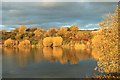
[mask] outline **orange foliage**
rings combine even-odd
[[[45,47],[49,47],[52,46],[53,42],[52,44],[52,37],[47,37],[43,39],[43,44]]]
[[[63,39],[61,38],[63,37],[54,37],[52,38],[53,44],[54,47],[62,46]]]
[[[30,45],[31,45],[29,40],[24,40],[20,42],[18,46],[21,47],[30,47]]]
[[[22,27],[21,25],[18,29],[19,33],[24,33],[27,27],[23,25]]]
[[[79,29],[78,26],[72,25],[70,28],[71,31],[77,31]]]
[[[4,42],[4,46],[7,47],[13,47],[15,43],[14,40],[10,39],[8,39]]]
[[[45,39],[44,37],[43,44],[44,46],[49,47],[54,46],[52,47],[57,47],[62,45],[62,41],[63,41],[62,37],[46,37]]]

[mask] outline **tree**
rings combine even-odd
[[[15,39],[18,40],[19,40],[23,39],[23,34],[19,33],[17,35],[16,33]]]
[[[39,28],[32,33],[34,33],[36,38],[38,39],[42,39],[43,38],[43,34],[42,29]]]
[[[53,37],[47,37],[43,39],[43,45],[46,47],[51,47],[53,45],[52,38]]]
[[[53,46],[53,47],[57,47],[61,46],[63,41],[62,37],[54,37],[52,38]]]
[[[18,46],[21,47],[30,47],[31,45],[29,40],[24,40],[20,42]]]
[[[10,38],[11,37],[11,33],[9,31],[9,33],[4,30],[2,30],[2,37],[1,35],[2,40],[6,40]]]
[[[27,27],[23,25],[18,28],[19,33],[24,33],[27,28]]]
[[[105,18],[102,22],[101,29],[98,30],[98,32],[99,34],[94,35],[92,42],[92,49],[95,53],[97,51],[98,54],[99,52],[98,63],[99,69],[98,69],[101,73],[101,71],[105,72],[109,74],[110,73],[114,73],[119,72],[119,68],[118,70],[119,64],[119,60],[118,56],[119,54],[118,50],[119,52],[118,45],[119,47],[118,38],[119,38],[118,33],[119,26],[118,23],[120,23],[118,19],[119,19],[118,13],[120,13],[120,9],[118,7],[115,11],[115,13],[107,16],[106,19]],[[104,21],[104,25],[103,23]]]
[[[58,30],[59,29],[54,28],[50,28],[48,31],[49,36],[55,36]]]
[[[76,33],[75,37],[78,38],[91,38],[92,36],[91,32],[89,31],[80,31],[76,32]]]
[[[65,34],[68,30],[68,28],[65,28],[63,27],[59,29],[57,33],[58,35],[59,36],[64,37]]]
[[[71,31],[78,31],[79,27],[78,29],[78,26],[72,25],[70,28]]]
[[[5,40],[4,45],[6,47],[13,47],[15,43],[14,40],[10,39],[6,39],[8,40]]]

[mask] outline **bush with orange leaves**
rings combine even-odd
[[[46,47],[51,47],[53,45],[52,38],[53,37],[47,37],[43,39],[43,45]]]
[[[7,47],[13,47],[15,43],[14,40],[10,39],[8,39],[4,42],[4,46]]]
[[[63,46],[62,45],[63,39],[61,38],[63,37],[53,37],[52,39],[53,43],[53,47]]]
[[[18,46],[19,47],[30,47],[31,45],[29,40],[24,40],[20,42]]]
[[[78,26],[74,25],[73,24],[70,28],[71,31],[77,31],[79,29]]]
[[[63,41],[62,37],[46,37],[45,39],[44,37],[43,44],[45,47],[56,47],[61,46]]]
[[[19,33],[24,33],[27,27],[23,25],[18,28]]]

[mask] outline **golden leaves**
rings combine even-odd
[[[112,14],[107,17],[106,18],[106,19],[101,22],[100,21],[100,26],[102,26],[102,28],[98,30],[98,34],[96,30],[96,34],[94,34],[94,36],[92,40],[92,51],[97,51],[98,49],[99,53],[99,57],[97,57],[99,61],[98,62],[98,66],[100,67],[99,70],[100,71],[108,73],[111,73],[118,72],[119,63],[118,62],[118,54],[119,56],[118,49],[118,24],[117,20],[118,22],[117,18],[118,18],[117,12],[114,14]]]
[[[30,47],[30,45],[31,45],[29,40],[24,40],[20,42],[18,46],[21,47]]]
[[[43,44],[44,46],[49,47],[56,47],[61,46],[63,41],[62,37],[46,37],[45,39],[44,37]]]
[[[71,31],[77,31],[79,29],[78,26],[72,25],[70,28]]]
[[[43,45],[47,47],[53,46],[52,45],[52,37],[47,37],[43,39]]]

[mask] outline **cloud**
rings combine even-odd
[[[87,28],[86,25],[92,24],[96,24],[102,20],[102,16],[110,12],[113,13],[113,11],[115,8],[117,4],[116,2],[105,2],[107,3],[101,2],[58,2],[31,2],[3,2],[2,9],[2,24],[5,25],[31,25],[36,24],[42,27],[53,27],[51,26],[59,27],[67,25],[68,26],[73,25],[77,25],[81,28]],[[89,27],[92,28],[94,28],[94,26]],[[98,27],[97,25],[96,27]]]
[[[100,28],[99,24],[88,24],[84,26],[86,27],[84,28],[89,29],[96,29]]]

